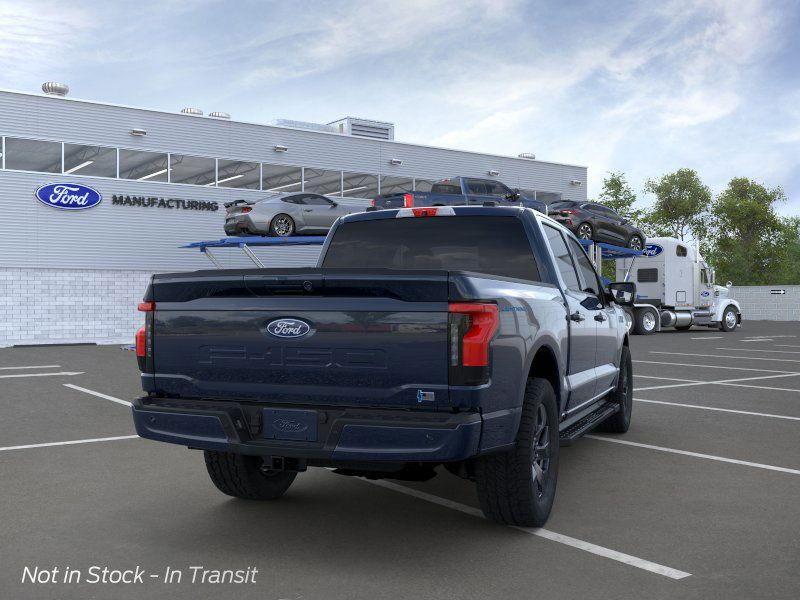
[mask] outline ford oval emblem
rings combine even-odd
[[[279,318],[268,323],[266,327],[267,332],[275,337],[284,338],[298,338],[307,335],[311,329],[310,325],[304,321],[292,318]]]
[[[657,244],[647,244],[642,252],[643,256],[649,257],[653,257],[658,255],[663,252],[663,247]]]
[[[41,202],[49,206],[63,210],[79,210],[91,208],[99,204],[102,200],[102,195],[97,191],[90,187],[78,184],[66,183],[51,184],[53,183],[38,187],[35,192],[35,197]]]

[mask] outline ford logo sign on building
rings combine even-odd
[[[90,187],[78,184],[66,184],[61,183],[43,185],[36,189],[35,194],[36,198],[42,203],[52,207],[64,210],[79,210],[91,208],[99,204],[102,200],[102,195],[97,191]]]
[[[302,320],[290,318],[281,318],[269,322],[266,327],[268,333],[276,337],[283,338],[298,338],[307,335],[311,329],[309,324]]]
[[[653,257],[658,255],[663,252],[663,247],[657,244],[647,244],[642,252],[642,255],[648,257]]]

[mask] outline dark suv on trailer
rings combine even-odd
[[[643,250],[646,238],[645,234],[628,220],[609,208],[599,203],[560,200],[552,203],[547,207],[550,216],[573,232],[578,237],[628,247],[637,250]]]

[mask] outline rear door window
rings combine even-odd
[[[558,229],[545,224],[544,230],[549,242],[555,261],[556,265],[567,288],[574,291],[582,291],[579,279],[569,251],[562,235]]]
[[[540,282],[539,271],[532,249],[521,220],[514,217],[463,216],[455,217],[402,218],[347,222],[337,227],[322,264],[326,268],[426,269],[456,271],[470,271],[495,276]]]
[[[583,291],[599,295],[601,288],[597,274],[581,245],[572,237],[568,237],[568,243],[571,250],[582,281]]]
[[[435,183],[431,188],[431,193],[435,194],[456,195],[462,194],[460,184],[456,181],[445,180]]]

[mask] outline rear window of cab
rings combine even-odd
[[[345,222],[336,227],[321,267],[333,268],[427,269],[431,270],[470,271],[495,276],[540,282],[539,270],[528,238],[521,220],[515,217],[495,216],[449,216],[445,217],[399,218]]]

